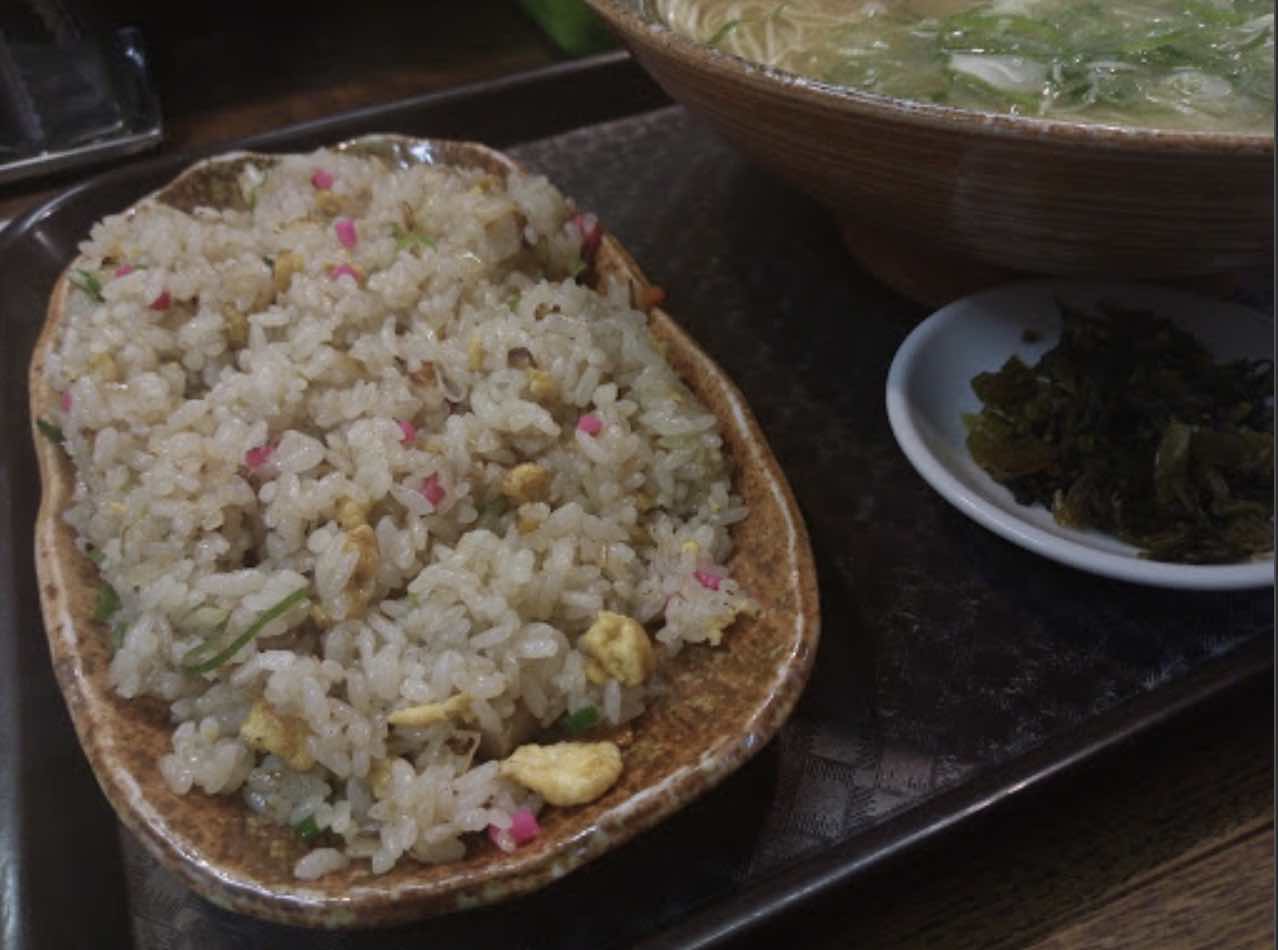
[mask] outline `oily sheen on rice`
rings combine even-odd
[[[180,211],[154,199],[99,224],[81,249],[80,277],[46,372],[62,399],[61,427],[78,479],[67,519],[119,598],[110,679],[119,695],[167,700],[174,725],[172,752],[156,764],[174,792],[236,795],[269,820],[307,829],[317,845],[294,869],[308,879],[364,859],[380,874],[406,856],[425,862],[457,860],[486,828],[507,829],[516,810],[544,807],[536,794],[499,774],[499,763],[515,746],[589,705],[605,723],[624,723],[661,697],[661,666],[687,643],[717,643],[734,616],[754,606],[727,574],[731,524],[743,518],[715,422],[664,361],[624,286],[591,289],[577,282],[591,227],[543,177],[424,165],[392,171],[373,158],[328,151],[244,166],[241,209]],[[592,681],[578,640],[604,610],[643,623],[657,648],[657,672],[639,685]],[[295,747],[263,752],[242,735],[252,710],[263,703],[294,728]],[[461,694],[469,698],[468,715],[420,727],[389,725],[391,713]],[[209,657],[300,590],[305,594],[211,670],[191,672],[191,656]],[[512,470],[525,464],[544,471],[537,491],[511,490]]]

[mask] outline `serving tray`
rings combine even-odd
[[[1168,593],[1095,578],[1032,556],[958,515],[914,474],[893,441],[881,403],[890,356],[924,311],[849,264],[835,227],[816,206],[758,171],[658,91],[621,53],[519,77],[326,120],[240,143],[238,147],[297,151],[372,131],[483,140],[547,175],[583,206],[596,211],[668,294],[668,308],[743,389],[797,494],[819,563],[823,636],[812,680],[793,718],[755,759],[711,794],[614,853],[534,896],[389,932],[313,932],[264,923],[220,910],[197,897],[120,830],[86,766],[57,690],[41,630],[30,550],[39,483],[27,435],[25,370],[52,283],[92,221],[164,183],[192,156],[137,163],[80,185],[13,223],[0,237],[0,315],[4,328],[0,391],[0,700],[0,844],[14,857],[2,867],[7,943],[20,947],[68,946],[354,948],[391,945],[604,947],[715,944],[976,818],[1176,716],[1272,674],[1272,593]]]

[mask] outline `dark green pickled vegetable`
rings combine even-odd
[[[1046,505],[1060,525],[1108,532],[1137,547],[1150,559],[1200,564],[1243,561],[1273,550],[1273,365],[1271,360],[1242,360],[1217,364],[1194,337],[1152,313],[1102,305],[1097,316],[1062,305],[1062,340],[1032,368],[1014,356],[996,373],[981,373],[971,381],[983,411],[965,417],[968,447],[977,463],[1026,505]]]

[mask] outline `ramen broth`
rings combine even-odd
[[[1198,130],[1265,131],[1273,130],[1274,10],[1270,0],[996,0],[989,2],[966,0],[653,0],[659,16],[673,29],[695,40],[755,62],[827,82],[893,97],[1003,113],[1102,123]]]

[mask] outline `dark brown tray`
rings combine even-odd
[[[809,691],[777,740],[722,786],[657,829],[542,892],[501,906],[388,932],[316,933],[269,925],[221,911],[191,894],[120,830],[86,767],[55,686],[40,625],[30,550],[38,488],[26,417],[26,365],[51,284],[94,218],[121,208],[174,175],[191,155],[132,164],[75,187],[0,233],[0,316],[4,329],[0,407],[6,435],[0,454],[0,822],[5,945],[24,948],[133,945],[143,947],[520,947],[707,946],[731,937],[962,826],[982,820],[1048,782],[1273,673],[1272,593],[1196,594],[1143,589],[1077,573],[1011,546],[955,512],[916,476],[892,440],[883,409],[883,387],[891,355],[923,310],[877,284],[847,259],[833,224],[811,202],[763,174],[662,95],[621,53],[511,79],[338,117],[236,144],[268,149],[301,150],[373,130],[478,139],[506,149],[597,213],[669,293],[668,307],[745,391],[794,487],[810,528],[821,574],[823,640]]]

